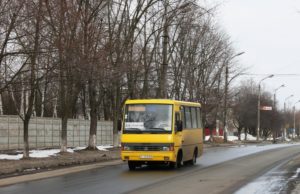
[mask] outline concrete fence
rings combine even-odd
[[[46,118],[32,117],[30,121],[29,128],[29,141],[30,149],[35,148],[44,148],[59,147],[61,139],[60,140],[61,128],[61,119],[57,118]],[[0,116],[0,150],[21,149],[23,148],[23,121],[17,116]],[[88,145],[89,134],[90,120],[70,119],[69,118],[68,123],[67,137],[68,147],[84,146]],[[113,145],[113,126],[112,122],[106,121],[98,121],[97,128],[97,136],[96,141],[97,145]]]

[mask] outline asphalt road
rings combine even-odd
[[[300,144],[286,145],[245,146],[241,147],[228,147],[210,148],[205,151],[203,156],[198,160],[197,165],[184,167],[178,170],[171,170],[163,167],[148,169],[150,168],[143,168],[133,172],[129,172],[126,164],[113,166],[76,173],[66,175],[52,178],[29,182],[22,183],[0,188],[0,193],[7,194],[15,193],[30,194],[34,193],[51,194],[55,193],[58,194],[62,193],[73,194],[100,194],[133,193],[228,193],[233,193],[250,182],[277,166],[300,154]]]

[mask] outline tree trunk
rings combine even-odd
[[[110,106],[111,108],[110,104],[107,99],[107,97],[106,95],[103,99],[103,110],[104,120],[106,121],[110,120],[111,111],[110,110]]]
[[[29,126],[29,119],[25,118],[23,121],[23,131],[24,135],[23,136],[24,146],[23,157],[24,159],[29,158],[29,144],[28,140]]]
[[[166,0],[165,3],[164,7],[165,11],[164,14],[165,19],[163,27],[163,44],[162,57],[163,59],[160,71],[159,86],[158,85],[157,97],[160,98],[167,98],[167,77],[168,63],[167,59],[168,55],[168,45],[169,41],[168,30],[169,21],[168,23],[168,7],[169,3],[168,0]]]
[[[54,98],[53,109],[53,118],[57,118],[57,98]]]
[[[0,115],[3,115],[3,108],[2,95],[2,91],[0,94]]]
[[[45,107],[45,100],[46,90],[44,89],[42,90],[41,103],[41,117],[44,117]]]
[[[68,117],[65,115],[63,115],[62,118],[62,123],[61,127],[62,125],[61,136],[61,152],[67,152],[67,129]]]
[[[88,148],[87,149],[91,150],[95,150],[97,149],[96,144],[96,140],[97,124],[97,109],[98,108],[94,107],[92,108],[91,109],[91,113],[90,111],[91,116],[90,125],[89,142]]]
[[[90,80],[89,83],[89,90],[90,108],[90,125],[89,140],[89,144],[87,149],[92,150],[96,150],[96,141],[97,123],[97,107],[96,96],[95,85],[94,85],[92,80]]]
[[[121,105],[120,101],[121,99],[121,93],[119,85],[120,87],[120,83],[119,81],[115,83],[115,96],[113,104],[113,137],[113,144],[115,147],[119,146],[119,142],[118,125],[118,120],[120,119],[119,110],[119,109]]]

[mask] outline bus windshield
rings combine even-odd
[[[156,104],[130,104],[126,106],[125,113],[125,117],[124,128],[123,133],[140,134],[138,133],[172,133],[172,105]]]

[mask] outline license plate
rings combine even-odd
[[[152,159],[154,157],[150,155],[141,155],[140,158],[143,159]]]

